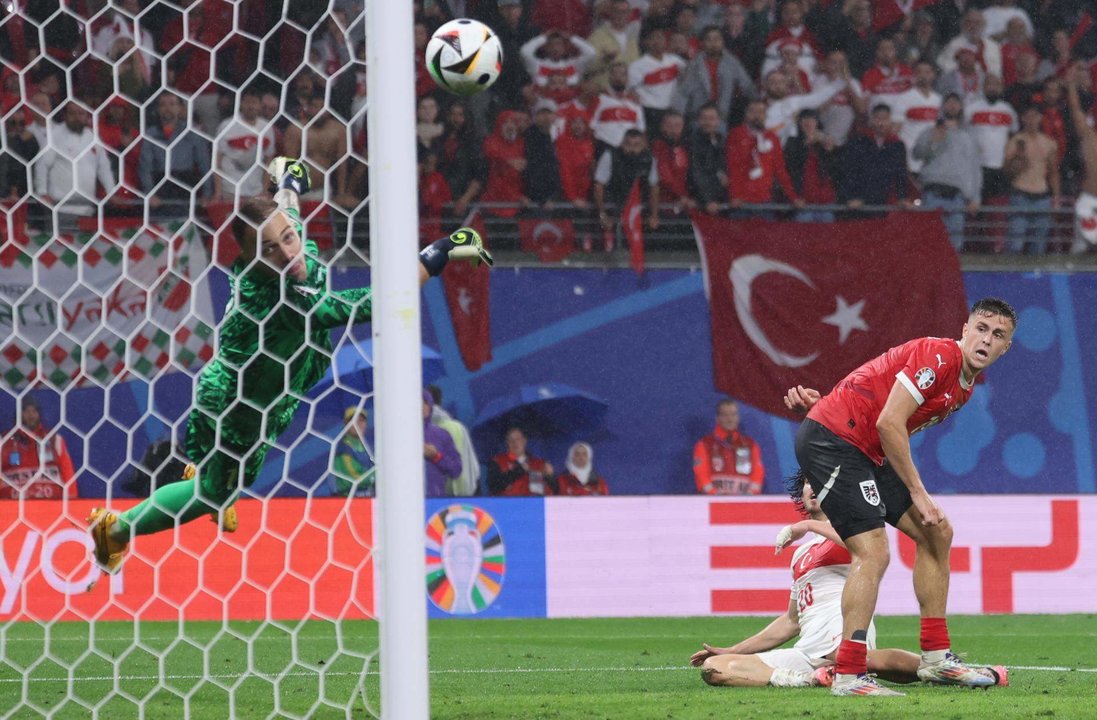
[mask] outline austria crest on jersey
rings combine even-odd
[[[865,500],[872,506],[878,506],[880,503],[880,496],[876,484],[874,480],[860,482],[860,489]]]
[[[425,60],[428,71],[438,85],[449,92],[464,96],[473,95],[491,86],[500,75],[503,59],[503,50],[498,36],[486,25],[478,21],[463,18],[447,22],[437,29],[428,43],[425,52]]]

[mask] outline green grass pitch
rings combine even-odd
[[[730,643],[757,630],[767,621],[762,618],[587,619],[579,620],[434,620],[430,627],[432,718],[653,718],[796,718],[856,720],[871,718],[1092,718],[1097,694],[1097,615],[955,617],[949,622],[954,646],[976,662],[1012,667],[1010,687],[986,691],[907,685],[908,698],[833,698],[824,689],[739,689],[706,687],[686,661],[701,642]],[[366,693],[377,710],[376,624],[369,622],[346,622],[339,632],[329,623],[300,622],[295,643],[291,625],[233,623],[228,634],[216,623],[187,623],[185,642],[173,623],[113,624],[57,624],[48,633],[35,624],[0,625],[0,718],[33,718],[41,715],[22,703],[23,676],[29,677],[27,700],[58,718],[88,718],[88,711],[70,700],[73,695],[98,708],[98,716],[115,720],[138,717],[137,701],[145,703],[145,718],[180,719],[186,709],[194,719],[255,718],[293,714],[318,718],[345,717],[339,707],[353,702],[353,717],[368,717],[357,687],[362,666],[369,663]],[[880,646],[915,647],[917,640],[917,618],[880,618],[878,628]],[[161,662],[167,686],[157,688]]]

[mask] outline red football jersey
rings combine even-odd
[[[957,340],[928,337],[913,340],[893,348],[856,369],[842,380],[809,411],[808,417],[818,422],[863,452],[878,465],[882,465],[885,458],[876,423],[895,382],[899,381],[920,405],[907,422],[908,433],[912,434],[942,421],[965,404],[972,394],[973,386],[964,381],[961,372],[962,354]]]

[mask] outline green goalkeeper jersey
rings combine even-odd
[[[329,330],[354,322],[368,321],[371,316],[371,288],[330,291],[326,266],[319,260],[315,243],[305,240],[307,276],[303,282],[290,277],[271,276],[235,265],[230,280],[232,295],[218,330],[218,347],[214,359],[201,371],[196,394],[196,406],[189,419],[187,447],[191,461],[200,462],[220,443],[221,447],[243,452],[255,449],[260,440],[273,441],[288,425],[301,400],[330,368],[332,348]],[[301,235],[303,231],[298,211],[287,210]]]

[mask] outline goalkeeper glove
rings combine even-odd
[[[279,156],[273,159],[268,166],[268,171],[271,181],[277,190],[288,189],[300,196],[308,193],[311,188],[309,172],[302,160]]]
[[[458,229],[450,235],[436,240],[420,252],[420,261],[432,277],[440,274],[449,260],[468,260],[475,266],[482,262],[492,267],[494,261],[490,253],[484,248],[482,239],[478,232],[468,227]]]

